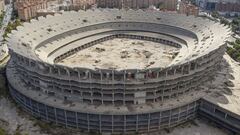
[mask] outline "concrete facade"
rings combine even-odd
[[[47,7],[47,0],[17,0],[14,4],[16,9],[18,13],[19,19],[23,20],[25,21],[33,18],[37,16],[37,11],[40,9],[46,9]]]
[[[98,7],[103,8],[120,8],[118,9],[125,8],[138,9],[145,8],[149,8],[150,6],[154,6],[158,7],[160,5],[166,10],[172,11],[176,11],[178,2],[177,0],[96,0],[96,3]]]
[[[196,0],[196,4],[200,6],[201,8],[211,11],[217,11],[221,14],[225,15],[232,16],[240,15],[240,1],[238,0]]]
[[[81,10],[88,9],[97,3],[96,2],[95,0],[72,0],[71,3],[70,7],[69,8],[73,10],[78,10],[83,9]]]
[[[0,11],[4,11],[4,8],[5,4],[4,0],[0,0]]]
[[[105,133],[124,133],[147,132],[154,131],[175,126],[195,117],[199,107],[202,103],[203,92],[198,88],[213,75],[222,59],[226,47],[225,40],[222,36],[227,37],[230,31],[227,27],[212,21],[190,16],[153,11],[131,10],[127,11],[126,10],[91,10],[75,12],[65,12],[60,15],[41,17],[36,20],[32,20],[31,23],[25,23],[10,34],[8,41],[11,57],[7,70],[7,77],[9,81],[10,92],[14,99],[27,111],[43,120],[70,127],[82,129],[89,131]],[[84,49],[114,38],[121,38],[145,40],[179,48],[179,53],[170,64],[163,68],[125,69],[118,70],[105,68],[106,69],[76,67],[75,65],[63,65],[58,62],[79,52],[84,51]],[[222,35],[218,34],[220,31]]]
[[[198,16],[199,12],[199,8],[196,6],[184,1],[182,1],[179,6],[179,13],[184,14]]]

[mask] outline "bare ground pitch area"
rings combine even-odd
[[[164,67],[170,64],[171,62],[177,54],[178,48],[162,44],[149,41],[138,40],[134,39],[128,39],[122,38],[124,39],[115,38],[117,39],[110,40],[100,43],[96,45],[80,51],[77,53],[61,61],[60,64],[65,65],[72,65],[78,67],[84,67],[93,69],[97,68],[104,69],[114,69],[118,70],[127,69],[142,69],[158,67]]]

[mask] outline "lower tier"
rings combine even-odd
[[[67,110],[60,108],[43,104],[20,93],[9,85],[9,89],[12,96],[17,103],[26,111],[30,113],[34,116],[42,120],[54,123],[65,126],[65,127],[76,128],[84,130],[93,132],[108,133],[135,133],[156,131],[160,129],[173,127],[194,118],[196,115],[199,105],[198,101],[194,103],[194,106],[187,110],[188,106],[189,105],[185,105],[179,108],[175,108],[170,110],[166,110],[161,112],[143,113],[128,115],[101,114],[95,114],[82,111],[83,112],[78,112]]]

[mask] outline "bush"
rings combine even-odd
[[[240,51],[240,44],[235,43],[233,46],[233,48],[237,50],[238,51]]]
[[[230,23],[227,19],[221,18],[220,21],[220,23],[225,25],[229,25]]]
[[[240,45],[240,39],[237,39],[235,42],[235,43]]]
[[[236,60],[236,61],[240,62],[240,56],[238,56]]]
[[[227,52],[230,57],[237,61],[240,61],[240,45],[239,44],[235,44],[233,49],[232,47],[227,47]]]
[[[227,41],[227,43],[233,46],[235,43],[236,42],[231,42]]]
[[[235,49],[231,47],[227,47],[227,52],[231,57],[235,52],[236,50]]]
[[[12,30],[16,30],[17,26],[23,25],[22,24],[22,22],[18,19],[17,18],[14,22],[10,22],[6,28],[5,32],[3,36],[5,39],[7,36],[7,34],[11,33]]]

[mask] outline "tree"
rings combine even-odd
[[[220,16],[218,12],[217,11],[213,11],[211,15],[212,15],[212,17],[216,18],[220,18]]]
[[[160,10],[164,9],[164,3],[163,2],[159,2],[157,5],[157,8],[161,9]]]
[[[240,21],[239,18],[237,19],[233,19],[232,22],[233,25],[238,25],[236,26],[240,25]]]

